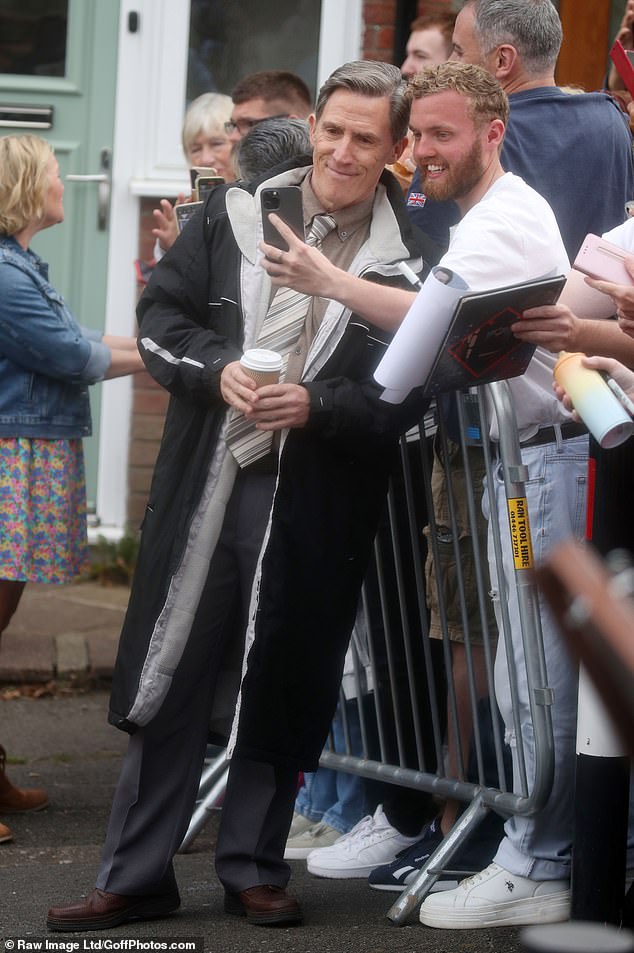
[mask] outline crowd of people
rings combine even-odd
[[[179,235],[173,203],[164,198],[155,212],[156,264],[138,307],[139,339],[109,338],[80,327],[48,280],[46,267],[28,247],[35,233],[63,221],[62,184],[51,148],[35,136],[0,138],[0,356],[8,382],[0,402],[0,633],[9,623],[27,581],[65,582],[82,568],[87,550],[81,438],[90,430],[87,384],[145,369],[171,396],[148,500],[137,565],[114,673],[109,719],[131,736],[113,802],[95,889],[78,903],[50,908],[46,925],[54,931],[96,931],[172,913],[181,903],[172,861],[189,824],[208,741],[229,745],[231,760],[214,859],[226,911],[261,926],[301,923],[300,901],[287,892],[292,860],[305,857],[309,871],[326,878],[363,877],[376,889],[401,890],[414,878],[454,824],[462,805],[449,799],[439,808],[426,793],[387,784],[379,797],[362,780],[318,766],[330,730],[361,750],[357,708],[339,697],[352,634],[364,631],[359,597],[365,584],[369,616],[377,583],[369,569],[401,436],[422,419],[429,402],[421,387],[396,404],[385,402],[372,374],[418,293],[424,301],[438,264],[477,291],[567,273],[585,234],[596,232],[634,254],[634,225],[625,208],[634,198],[634,164],[627,110],[605,91],[572,95],[554,82],[563,29],[552,0],[465,0],[459,13],[415,19],[402,68],[370,60],[343,64],[322,84],[314,108],[303,80],[277,69],[245,76],[230,96],[206,93],[189,104],[181,140],[187,165],[212,169],[226,182],[216,187]],[[579,351],[634,393],[634,267],[631,287],[588,279],[586,286],[610,299],[616,320],[599,320],[565,303],[527,310],[512,332],[537,348],[526,372],[510,382],[522,452],[535,557],[540,560],[560,538],[583,538],[588,504],[588,459],[594,458],[595,541],[600,550],[634,543],[623,508],[632,450],[604,451],[592,444],[567,395],[552,388],[552,373],[558,351]],[[555,770],[551,794],[536,815],[512,817],[476,850],[478,872],[427,896],[420,909],[425,926],[455,929],[563,921],[569,917],[573,824],[577,677],[546,606],[539,608],[552,709]],[[502,538],[502,565],[496,560],[490,508],[506,526],[506,500],[497,429],[489,433],[496,482],[485,495],[474,546],[489,550],[490,620],[479,618],[475,583],[466,588],[468,639],[462,613],[449,613],[450,665],[458,700],[458,720],[447,717],[447,760],[451,774],[473,731],[469,681],[481,697],[487,690],[481,627],[502,630],[501,601],[510,621],[512,663],[518,675],[518,697],[512,698],[506,651],[496,653],[494,689],[516,778],[535,775],[535,752],[511,539]],[[300,190],[306,242],[275,214],[269,216],[288,250],[262,241],[261,190],[287,186]],[[435,447],[432,489],[437,532],[448,542],[446,452],[453,480],[465,480],[464,463],[451,448]],[[426,569],[431,636],[443,637],[438,593],[457,588],[455,557]],[[240,363],[245,349],[271,347],[284,358],[280,383],[258,386]],[[46,792],[15,789],[6,776],[0,750],[0,813],[46,807]],[[467,513],[458,511],[462,579],[473,578]],[[618,36],[633,46],[634,0],[628,0]],[[484,473],[479,448],[470,448],[469,472],[479,490]],[[422,285],[417,293],[399,266],[404,262]],[[617,91],[620,78],[611,70],[605,82]]]

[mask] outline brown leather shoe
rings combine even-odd
[[[109,893],[95,888],[84,901],[63,907],[53,907],[48,910],[47,927],[53,931],[72,932],[110,929],[133,920],[145,920],[157,918],[175,911],[180,905],[180,898],[177,891],[168,894],[128,896]]]
[[[38,811],[48,806],[48,795],[43,789],[19,789],[11,783],[5,773],[6,759],[6,750],[0,745],[0,814],[23,813]]]
[[[10,829],[4,825],[5,824],[0,823],[0,843],[10,842],[13,838]]]
[[[258,925],[281,925],[302,923],[303,917],[301,908],[297,900],[289,896],[283,888],[271,885],[257,885],[237,893],[225,892],[224,908],[227,913],[244,916],[251,922]]]

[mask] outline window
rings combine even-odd
[[[243,0],[191,0],[189,47],[186,94],[188,102],[204,92],[217,91],[229,94],[238,81],[247,74],[266,69],[282,69],[297,73],[315,94],[316,88],[320,34],[321,2],[317,0]]]
[[[610,11],[610,29],[609,33],[610,39],[610,45],[618,30],[625,10],[626,0],[611,0]]]
[[[68,12],[68,0],[0,0],[0,74],[33,75],[49,77],[64,77],[66,73],[66,47]]]
[[[139,90],[139,95],[133,98],[134,116],[123,136],[117,135],[116,163],[128,147],[133,153],[133,173],[129,188],[134,195],[175,196],[188,185],[180,138],[181,125],[187,102],[202,88],[193,79],[191,50],[200,49],[203,36],[209,41],[209,17],[217,30],[223,25],[224,49],[208,49],[203,61],[221,92],[229,93],[240,78],[259,69],[289,69],[303,77],[311,90],[316,90],[336,67],[360,56],[362,31],[362,0],[271,0],[265,5],[255,0],[121,0],[123,18],[128,8],[141,9],[142,30],[138,33],[123,32],[119,64],[119,86],[121,90]],[[280,56],[280,61],[272,62],[273,50]],[[236,53],[227,43],[237,42]],[[297,34],[288,36],[291,25]]]

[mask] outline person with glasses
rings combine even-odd
[[[264,118],[307,118],[312,109],[312,97],[306,84],[298,75],[282,70],[267,70],[253,73],[246,76],[236,85],[232,93],[233,108],[230,120],[224,124],[225,131],[234,145]]]

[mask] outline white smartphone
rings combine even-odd
[[[218,175],[217,170],[212,167],[202,167],[194,166],[190,168],[190,178],[192,191],[196,186],[196,179],[200,177],[213,177]]]
[[[573,268],[593,278],[623,285],[634,285],[634,280],[630,275],[625,265],[626,251],[598,236],[591,233],[586,236],[573,264]]]

